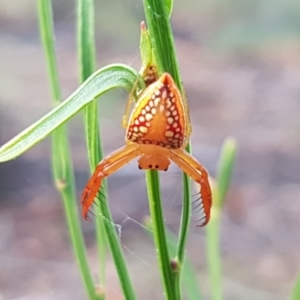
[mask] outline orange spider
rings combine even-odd
[[[145,170],[150,169],[167,171],[171,160],[176,164],[199,185],[199,205],[201,217],[199,226],[203,226],[207,224],[210,218],[210,211],[212,203],[212,199],[210,186],[206,169],[192,156],[184,150],[188,142],[190,136],[191,130],[188,113],[187,103],[183,101],[181,94],[174,82],[172,78],[168,73],[164,73],[158,80],[148,86],[139,97],[128,121],[124,118],[123,126],[127,128],[125,140],[126,145],[105,158],[98,164],[93,174],[87,184],[82,194],[81,201],[83,208],[83,215],[86,220],[88,217],[88,212],[101,186],[102,180],[116,171],[135,158],[140,157],[138,161],[138,167]]]

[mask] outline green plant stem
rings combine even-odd
[[[221,282],[222,275],[222,267],[220,251],[220,211],[217,209],[211,211],[213,215],[209,223],[206,228],[207,232],[207,241],[206,239],[207,253],[208,267],[210,279],[211,293],[211,300],[222,300],[222,280]],[[213,192],[213,199],[217,198],[216,192]]]
[[[219,209],[223,206],[225,199],[229,186],[232,175],[233,170],[237,152],[237,144],[235,139],[231,137],[229,137],[225,139],[225,140],[222,147],[221,155],[219,159],[218,172],[217,176],[218,198],[219,202],[215,202]]]
[[[191,216],[191,209],[192,205],[191,204],[190,185],[190,181],[189,177],[185,174],[183,174],[183,196],[184,202],[183,200],[181,219],[180,226],[178,243],[177,250],[177,255],[176,255],[178,262],[182,264],[184,260],[185,248],[187,239]],[[189,144],[187,147],[188,152],[190,152],[191,147]]]
[[[184,292],[189,300],[200,300],[203,298],[200,291],[197,279],[197,276],[192,263],[187,256],[184,262],[182,268],[182,284]],[[171,255],[175,255],[177,250],[177,237],[170,231],[166,227],[166,235],[168,247],[170,251]],[[152,223],[150,218],[145,218],[144,223],[146,227],[146,232],[153,237],[153,230]]]
[[[168,250],[164,222],[160,192],[158,172],[153,170],[149,171],[146,171],[146,176],[147,188],[149,203],[154,239],[160,263],[161,272],[164,280],[165,292],[167,299],[174,300],[179,298],[175,295],[174,284],[173,271],[171,268],[171,263]]]
[[[103,216],[103,218],[99,217],[95,217],[96,226],[97,246],[100,259],[100,272],[102,280],[100,279],[104,284],[105,268],[105,244],[106,246],[105,231],[110,246],[125,298],[129,300],[133,300],[136,298],[133,287],[126,264],[124,256],[114,225],[107,201],[107,195],[106,184],[102,183],[101,192],[98,196],[100,204],[95,208],[97,216]],[[93,0],[78,0],[78,40],[79,58],[81,69],[81,81],[83,81],[94,71],[94,48],[94,21]],[[97,103],[95,100],[85,108],[85,130],[87,141],[88,154],[91,169],[93,172],[96,166],[103,157],[103,153],[98,121],[98,115]]]
[[[217,182],[213,189],[213,204],[210,222],[207,227],[207,254],[209,274],[210,276],[212,300],[222,300],[222,267],[220,249],[220,236],[221,212],[232,175],[236,155],[237,149],[236,141],[232,138],[227,138],[224,142],[222,147],[217,176]]]
[[[290,300],[299,300],[300,298],[300,274],[298,274],[298,276],[294,285],[290,298]]]
[[[84,243],[78,218],[73,171],[69,148],[66,128],[63,124],[52,133],[52,162],[54,181],[61,195],[63,202],[70,236],[77,262],[88,294],[90,299],[98,299],[94,289],[94,285],[89,270],[85,252]],[[39,20],[41,35],[46,55],[50,83],[52,95],[53,103],[55,105],[61,101],[61,93],[59,85],[58,73],[55,56],[51,1],[43,0],[38,1]]]
[[[173,35],[169,18],[167,2],[170,1],[160,0],[144,0],[144,4],[146,19],[152,46],[154,51],[155,59],[160,73],[167,72],[172,75],[172,76],[180,90],[183,91],[182,85],[179,72],[179,66],[177,60],[174,43]]]
[[[151,41],[154,50],[155,60],[157,62],[158,68],[160,73],[167,72],[171,74],[182,93],[184,96],[184,91],[179,72],[179,68],[175,51],[174,41],[171,27],[169,19],[169,14],[172,9],[172,1],[150,0],[144,0],[145,13]],[[191,214],[190,185],[190,181],[186,174],[183,174],[183,187],[184,191],[181,221],[180,226],[177,253],[175,261],[177,264],[176,272],[172,273],[173,286],[177,299],[181,299],[180,280],[181,268],[184,260],[184,256]],[[170,281],[170,279],[164,278],[166,289],[166,281]],[[189,144],[187,147],[187,151],[191,150]],[[148,189],[154,189],[150,185]],[[165,264],[171,262],[160,262]]]
[[[124,256],[122,249],[111,214],[110,210],[108,206],[107,201],[100,201],[99,204],[101,215],[104,221],[104,225],[106,233],[107,239],[109,243],[110,248],[115,264],[124,296],[126,300],[133,300],[137,299],[135,294],[128,270],[126,264]]]
[[[78,0],[77,3],[78,22],[77,33],[80,74],[80,80],[82,84],[94,71],[95,67],[95,44],[94,21],[94,5],[93,0]],[[99,129],[98,118],[98,106],[97,101],[94,101],[85,107],[84,115],[85,133],[87,144],[88,153],[91,172],[93,172],[96,166],[103,157],[103,151]],[[106,248],[105,230],[104,228],[103,219],[98,217],[99,218],[95,218],[97,245],[99,260],[99,282],[100,286],[105,286],[105,270]],[[105,201],[107,194],[106,184],[103,184],[99,198],[100,201]],[[96,215],[100,215],[99,207],[96,205]],[[102,299],[106,299],[104,294]]]

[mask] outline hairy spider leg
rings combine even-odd
[[[185,89],[182,85],[182,101],[186,118],[185,129],[185,137],[184,139],[182,148],[185,148],[187,145],[189,141],[192,130],[192,128],[190,120],[190,115],[187,101]]]
[[[201,223],[197,227],[205,226],[209,222],[210,216],[210,211],[212,204],[212,198],[210,186],[208,178],[208,174],[206,170],[201,163],[196,160],[196,159],[183,149],[171,149],[170,159],[175,163],[188,175],[197,183],[200,185],[200,197],[199,199],[201,203],[200,206],[201,217],[200,219]]]
[[[122,118],[122,127],[126,129],[128,125],[128,121],[130,116],[131,111],[131,107],[136,98],[137,94],[136,96],[138,81],[139,83],[138,78],[137,78],[132,88],[126,104],[125,110],[124,114]]]
[[[83,215],[86,220],[88,217],[88,212],[89,208],[92,204],[101,186],[101,183],[103,179],[116,171],[129,162],[141,154],[138,149],[138,145],[134,144],[129,144],[117,150],[110,155],[103,159],[97,166],[92,176],[88,182],[82,194],[81,198],[81,202],[83,209]]]
[[[173,79],[168,73],[164,73],[158,80],[151,84],[138,96],[138,100],[129,118],[128,119],[129,109],[133,100],[129,99],[123,119],[123,124],[126,128],[126,134],[125,139],[126,145],[105,158],[100,162],[84,190],[81,199],[83,207],[83,215],[87,220],[89,208],[92,204],[101,186],[102,180],[119,169],[130,161],[139,156],[138,165],[140,169],[145,169],[167,170],[171,160],[175,163],[200,186],[199,193],[199,206],[201,214],[200,226],[206,225],[210,218],[210,210],[212,203],[211,191],[207,172],[203,166],[192,156],[183,149],[187,145],[191,131],[189,115],[186,99],[182,96]],[[131,96],[135,95],[132,91]]]
[[[131,92],[128,98],[124,114],[122,120],[122,127],[126,129],[127,128],[129,123],[129,119],[131,115],[131,107],[133,103],[136,99],[135,95],[138,96],[140,95],[136,95],[138,82],[138,77],[131,90]],[[156,66],[152,65],[145,67],[140,73],[144,80],[146,87],[146,88],[153,83],[158,80],[158,74]],[[137,105],[138,105],[140,98],[140,96],[137,101]],[[142,92],[139,93],[142,94]]]

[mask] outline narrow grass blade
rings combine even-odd
[[[220,211],[216,208],[215,208],[213,203],[211,215],[211,219],[209,223],[206,227],[206,231],[207,235],[206,242],[207,257],[208,271],[210,280],[211,300],[220,300],[223,298],[222,285],[222,267],[220,249]],[[218,192],[216,186],[213,186],[212,191],[212,197],[213,201],[218,201]]]
[[[94,0],[77,0],[77,33],[78,53],[79,65],[80,81],[83,82],[94,72],[95,68],[95,40],[94,17]]]
[[[140,52],[142,64],[142,70],[147,69],[148,66],[156,64],[155,63],[153,60],[153,51],[149,34],[144,21],[141,24],[140,46]]]
[[[224,142],[222,148],[217,176],[217,182],[213,186],[212,193],[213,191],[213,205],[212,209],[211,220],[207,227],[207,250],[208,266],[210,277],[212,300],[220,300],[223,298],[222,287],[222,269],[220,249],[220,227],[221,211],[230,182],[232,176],[234,164],[236,156],[237,148],[236,141],[232,138],[227,138]]]
[[[187,296],[187,299],[192,300],[199,300],[203,299],[203,298],[199,289],[199,285],[197,279],[197,274],[196,274],[193,266],[191,261],[187,257],[184,262],[182,268],[182,274],[181,279],[183,287],[184,294],[188,295]],[[166,235],[168,247],[172,256],[176,256],[177,246],[177,239],[175,235],[166,228]],[[146,218],[144,222],[145,225],[148,233],[153,237],[153,230],[150,218]]]
[[[90,273],[86,256],[84,242],[79,222],[76,198],[74,178],[73,170],[70,153],[66,127],[62,125],[52,133],[52,162],[54,182],[62,198],[65,210],[69,232],[74,252],[83,280],[89,299],[100,299],[96,294],[91,274]],[[53,101],[55,105],[60,102],[61,98],[57,66],[55,57],[54,42],[54,37],[52,19],[52,12],[51,1],[39,0],[38,2],[39,14],[39,24],[46,57],[50,83]]]
[[[116,229],[115,224],[111,215],[111,213],[106,200],[104,201],[99,201],[98,203],[99,207],[100,215],[103,219],[103,223],[105,228],[107,238],[110,248],[115,264],[118,276],[119,276],[120,284],[122,288],[124,297],[127,300],[133,300],[137,299],[134,290],[133,286],[126,264],[122,248]]]
[[[94,0],[77,0],[77,39],[78,57],[80,72],[80,83],[84,82],[94,71],[95,67],[95,47],[94,4]],[[98,162],[102,160],[103,154],[100,132],[99,133],[98,112],[98,104],[96,100],[87,105],[84,111],[84,116],[85,134],[86,138],[89,161],[91,172],[93,172]],[[101,218],[95,218],[96,228],[97,247],[99,260],[99,280],[98,285],[105,291],[105,268],[107,241],[102,217]],[[103,184],[102,191],[99,196],[99,201],[106,201],[107,197],[107,191],[106,184]],[[96,208],[97,214],[101,214],[97,205]],[[101,299],[105,300],[105,294],[103,294]]]
[[[138,72],[128,66],[120,64],[116,64],[108,66],[97,71],[88,79],[66,100],[57,106],[51,111],[0,148],[0,162],[10,160],[20,155],[50,134],[55,129],[67,121],[78,112],[86,105],[104,93],[116,87],[121,87],[130,91],[139,76]],[[144,84],[141,80],[141,86]]]
[[[300,298],[300,274],[299,274],[294,286],[290,299],[291,300],[299,300]]]
[[[218,196],[219,201],[216,203],[220,209],[223,206],[225,199],[229,186],[233,171],[237,150],[237,145],[235,139],[234,139],[230,137],[224,141],[222,148],[221,155],[219,162],[218,172],[217,176]]]
[[[95,66],[95,44],[94,21],[94,5],[93,0],[77,0],[77,38],[78,58],[80,73],[80,82],[82,83],[94,72]],[[84,116],[85,132],[87,143],[88,153],[91,171],[93,171],[98,163],[102,158],[102,148],[100,145],[98,117],[98,102],[93,101],[85,107]]]
[[[150,171],[146,171],[146,177],[148,197],[149,201],[150,213],[152,221],[153,232],[155,244],[158,250],[157,254],[159,259],[160,265],[161,270],[164,281],[164,285],[165,289],[166,299],[173,300],[179,299],[176,295],[174,288],[174,280],[173,271],[171,267],[171,261],[169,255],[165,230],[163,213],[161,199],[160,194],[160,190],[158,172],[152,170]]]
[[[144,4],[146,19],[152,46],[154,50],[155,57],[160,73],[165,72],[171,74],[177,85],[181,91],[183,91],[180,77],[179,70],[175,49],[173,35],[169,19],[172,7],[173,1],[151,0],[144,0]]]
[[[167,12],[170,19],[172,13],[173,7],[173,0],[165,0],[165,1],[167,8]]]
[[[182,93],[184,96],[184,91],[179,72],[179,68],[175,51],[173,35],[169,19],[172,9],[173,1],[149,0],[144,0],[145,14],[152,46],[154,50],[155,59],[160,73],[167,72],[171,74]],[[175,293],[176,299],[181,299],[180,280],[181,266],[184,260],[184,255],[190,220],[190,211],[191,207],[190,192],[190,182],[187,176],[184,173],[183,178],[183,182],[184,196],[180,229],[177,254],[175,261],[177,270],[173,274],[167,273],[163,274],[165,286],[165,292],[168,287],[168,281],[173,281],[172,290],[167,293]],[[154,186],[148,185],[148,194],[150,189],[154,189]],[[161,265],[169,263],[160,260]],[[166,278],[165,275],[172,276],[171,278]],[[189,144],[186,150],[189,151]],[[154,190],[150,193],[154,194]],[[164,249],[158,249],[159,251]]]

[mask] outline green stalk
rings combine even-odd
[[[172,300],[179,299],[174,288],[174,273],[171,267],[171,262],[168,249],[166,236],[162,206],[160,194],[159,177],[157,171],[146,171],[147,192],[148,194],[150,213],[152,222],[153,234],[159,260],[159,263],[164,282],[164,286],[165,290],[166,298]]]
[[[156,62],[160,73],[167,72],[172,75],[172,76],[180,90],[183,91],[183,87],[181,83],[181,80],[179,72],[179,67],[176,55],[174,43],[173,35],[169,18],[170,1],[164,0],[144,0],[144,6],[147,24],[149,30],[149,34],[154,52]]]
[[[181,219],[180,226],[178,243],[177,252],[177,258],[178,262],[182,264],[184,260],[184,257],[186,242],[188,234],[189,227],[191,215],[191,204],[190,185],[190,181],[189,177],[185,174],[183,174],[183,192],[184,190],[183,197],[183,202]],[[187,147],[188,152],[190,153],[191,146],[189,144]]]
[[[173,1],[149,0],[144,0],[144,5],[147,23],[152,46],[154,50],[155,60],[157,62],[159,73],[166,72],[171,74],[182,93],[184,96],[184,91],[179,72],[179,68],[176,55],[173,36],[169,18],[173,5]],[[176,270],[175,272],[163,273],[164,283],[166,294],[170,294],[171,290],[167,292],[168,286],[168,282],[173,282],[173,291],[176,295],[176,299],[181,299],[180,278],[181,271],[184,258],[186,243],[190,221],[191,212],[190,181],[185,173],[183,176],[183,188],[184,190],[182,212],[178,243],[177,254],[172,267]],[[163,257],[169,257],[160,251],[168,251],[166,246],[163,248],[158,248],[160,263],[164,267],[161,269],[171,268],[171,264],[170,261],[163,261]],[[147,185],[148,190],[154,190],[152,185]],[[153,200],[149,198],[149,202],[159,201],[159,198]],[[187,151],[191,150],[189,144],[187,147]],[[153,195],[155,191],[149,192],[147,193]],[[167,275],[172,278],[166,278]],[[161,240],[165,237],[161,236]]]
[[[106,184],[102,184],[101,193],[99,193],[99,205],[95,206],[97,218],[95,218],[96,226],[97,246],[100,259],[100,272],[101,276],[100,281],[104,286],[105,270],[105,254],[106,246],[105,231],[107,237],[116,267],[125,298],[129,300],[133,300],[136,298],[133,287],[127,267],[121,245],[115,229],[113,220],[107,202],[107,195]],[[94,69],[95,60],[94,31],[94,9],[92,0],[78,0],[78,41],[79,57],[81,73],[81,81],[83,81],[93,73]],[[103,152],[98,122],[98,113],[97,102],[95,101],[86,107],[85,112],[85,130],[87,142],[88,153],[91,170],[93,172],[96,166],[103,157]]]
[[[197,276],[192,263],[187,256],[184,262],[182,268],[182,284],[184,293],[189,300],[199,300],[203,299],[200,291],[199,286],[197,279]],[[166,236],[169,250],[172,255],[175,255],[177,248],[177,238],[172,232],[167,229],[166,232]],[[144,223],[147,234],[151,235],[153,238],[153,230],[152,223],[150,218],[145,218]]]
[[[217,178],[217,183],[215,187],[213,187],[213,205],[210,223],[207,225],[207,252],[208,264],[211,286],[212,300],[222,300],[222,267],[220,249],[220,232],[221,212],[232,175],[237,149],[236,143],[233,138],[227,138],[223,144],[219,164]]]
[[[77,29],[77,36],[80,73],[80,80],[82,84],[95,70],[95,45],[94,12],[94,5],[93,0],[78,0],[77,3],[78,24]],[[103,151],[99,129],[98,118],[98,108],[97,101],[94,101],[85,107],[84,114],[85,133],[91,172],[93,172],[98,162],[102,160],[103,156]],[[99,283],[100,287],[104,287],[105,283],[105,273],[106,243],[104,226],[102,217],[95,218],[96,226],[96,231],[97,245],[99,260]],[[105,200],[107,193],[106,185],[103,183],[102,191],[99,195],[100,202]],[[96,206],[96,215],[100,215],[100,211],[98,206]],[[105,295],[102,295],[102,299],[105,299]]]
[[[211,300],[222,300],[222,264],[220,250],[220,217],[221,213],[220,210],[213,208],[212,211],[212,215],[211,219],[209,223],[206,227],[207,233],[206,245],[207,249],[207,260],[210,279],[211,295]],[[213,188],[212,194],[214,201],[219,199],[217,189]]]
[[[84,244],[79,221],[76,199],[74,179],[73,170],[69,148],[66,128],[63,124],[55,130],[52,135],[52,163],[54,182],[62,198],[64,206],[70,236],[77,263],[78,263],[79,267],[89,299],[99,299],[95,292],[94,286],[87,262]],[[45,51],[53,104],[56,105],[61,102],[61,93],[59,83],[57,66],[55,57],[53,25],[52,20],[52,11],[51,2],[46,0],[38,0],[39,24],[41,36]]]
[[[229,187],[235,161],[237,152],[237,144],[234,138],[230,137],[229,137],[227,138],[226,138],[223,144],[221,154],[219,161],[217,177],[217,182],[219,198],[219,201],[215,201],[215,205],[220,209],[222,208],[226,197],[227,192]]]
[[[295,300],[300,299],[300,274],[299,274],[294,285],[290,298],[290,300]]]
[[[101,212],[101,215],[104,221],[104,226],[106,233],[107,239],[109,243],[110,248],[115,264],[124,296],[126,300],[133,300],[137,299],[135,294],[131,280],[126,264],[124,256],[122,249],[112,216],[106,200],[99,202],[99,208]]]

